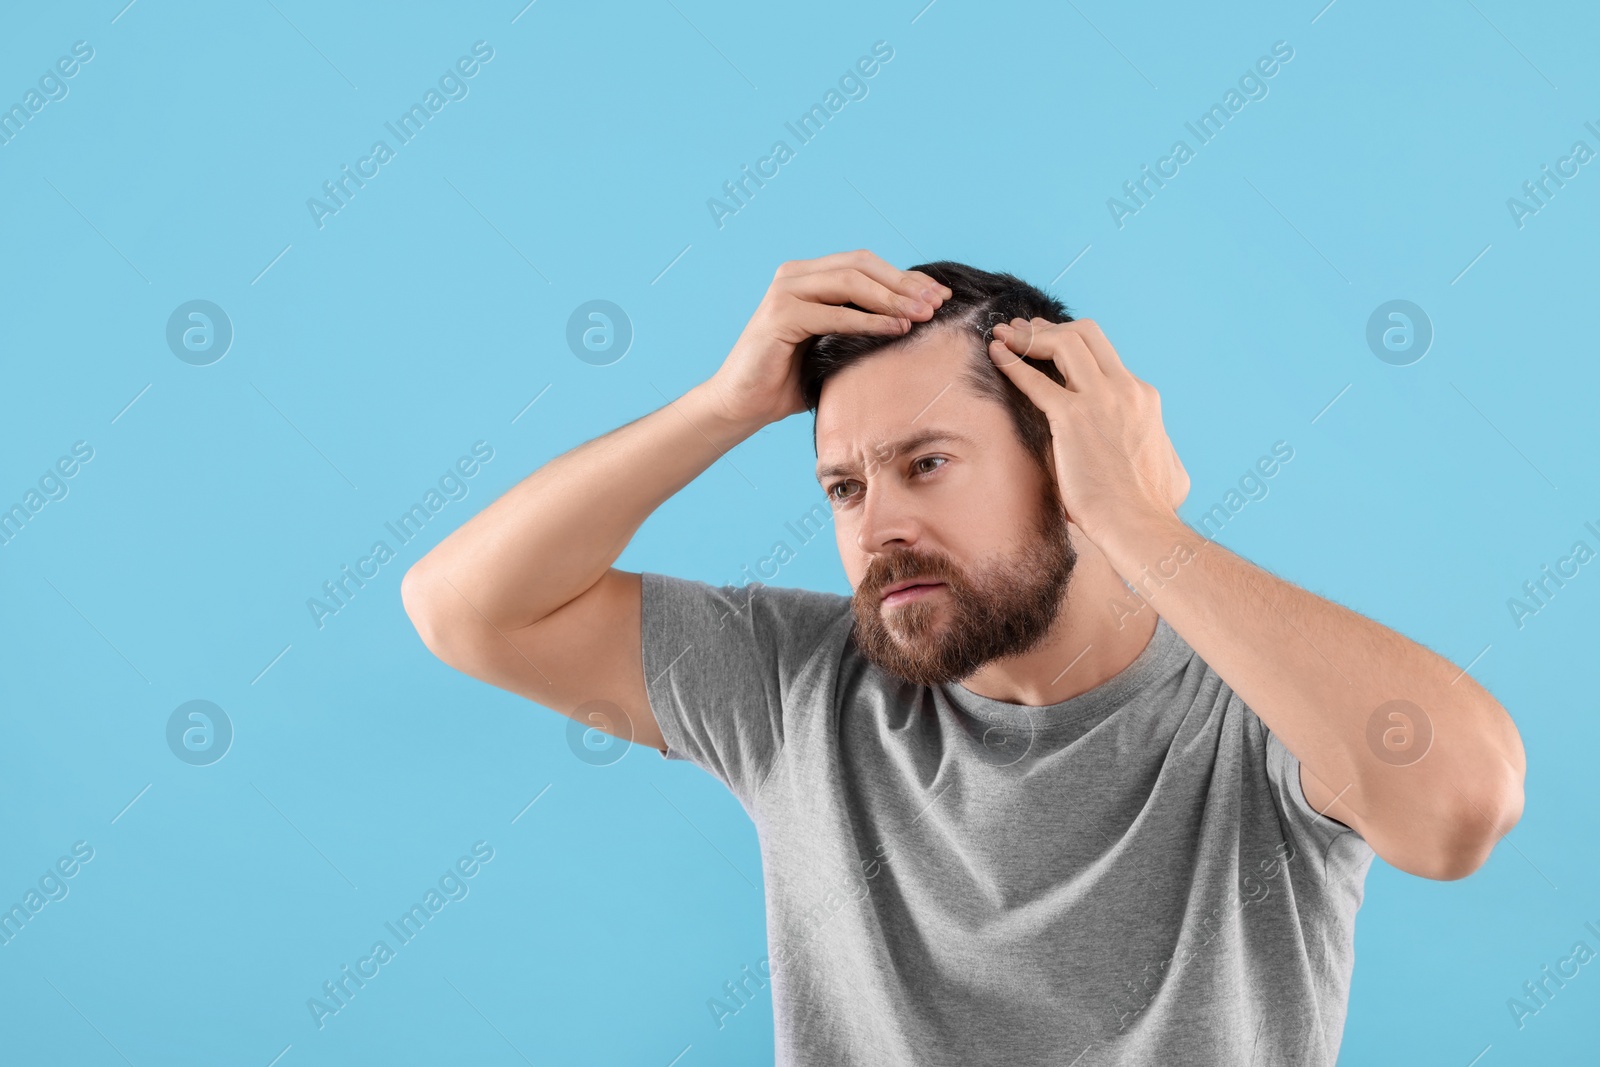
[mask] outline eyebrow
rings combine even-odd
[[[891,445],[891,455],[898,455],[909,452],[935,442],[950,442],[975,447],[976,443],[973,439],[954,430],[929,428],[914,433],[902,438]],[[852,463],[837,463],[817,467],[816,479],[820,483],[832,477],[854,473],[857,467]]]

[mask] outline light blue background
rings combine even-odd
[[[1593,7],[1488,0],[1207,5],[830,3],[768,7],[703,0],[337,6],[282,0],[215,5],[115,1],[10,9],[0,34],[0,104],[16,101],[79,39],[95,56],[0,153],[4,220],[0,506],[10,506],[80,439],[95,455],[0,553],[0,904],[10,904],[79,839],[96,855],[0,954],[0,1059],[81,1064],[609,1063],[748,1064],[772,1055],[769,997],[716,1027],[705,1002],[766,951],[757,840],[736,800],[700,770],[636,748],[606,767],[576,758],[564,718],[454,672],[427,655],[400,607],[401,573],[446,533],[549,458],[660,406],[715,371],[781,261],[865,245],[899,265],[945,257],[1023,274],[1102,324],[1129,366],[1161,390],[1167,427],[1194,483],[1182,514],[1193,522],[1281,439],[1296,455],[1219,537],[1250,560],[1403,632],[1470,670],[1517,719],[1528,753],[1526,817],[1474,877],[1440,884],[1372,865],[1341,1063],[1536,1064],[1594,1056],[1600,965],[1590,965],[1519,1031],[1505,1003],[1600,923],[1594,792],[1597,563],[1518,629],[1506,603],[1597,524],[1594,304],[1600,166],[1589,165],[1519,230],[1505,202],[1600,122]],[[807,415],[755,435],[648,520],[618,565],[731,583],[818,501]],[[495,859],[321,1031],[305,1004],[480,839]],[[1249,105],[1121,230],[1105,205],[1280,39],[1295,53]],[[305,605],[480,439],[495,458],[321,630]],[[320,230],[305,204],[480,39],[495,57]],[[895,57],[722,229],[705,203],[775,140],[879,39]],[[1368,314],[1397,297],[1422,305],[1437,331],[1427,357],[1405,368],[1380,362],[1363,340]],[[164,342],[168,315],[192,298],[223,306],[237,334],[225,359],[201,368],[178,360]],[[219,703],[237,732],[221,762],[194,768],[167,749],[166,719],[191,698]],[[624,359],[594,367],[566,347],[568,314],[597,297],[625,308],[636,334]],[[831,536],[804,546],[771,583],[848,591]]]

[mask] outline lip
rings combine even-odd
[[[886,588],[882,596],[882,605],[888,606],[905,602],[924,596],[944,587],[945,583],[914,579],[896,583]]]

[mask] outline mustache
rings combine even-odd
[[[945,557],[927,555],[909,550],[872,561],[863,577],[860,591],[869,596],[879,596],[884,588],[897,582],[920,579],[954,585],[961,580],[955,569]]]

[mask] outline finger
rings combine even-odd
[[[950,288],[923,272],[900,270],[864,248],[847,252],[836,253],[814,259],[794,261],[781,265],[778,276],[802,275],[843,268],[857,269],[887,287],[911,297],[920,299],[938,294],[947,299],[954,294]]]
[[[1064,389],[1040,369],[1031,365],[1005,341],[997,336],[987,347],[988,354],[1000,370],[1038,407],[1051,418],[1062,410],[1060,406],[1068,400]]]
[[[912,321],[902,317],[874,314],[830,304],[796,301],[791,318],[808,335],[817,336],[830,333],[900,336],[908,332]]]
[[[1029,322],[1033,328],[1040,331],[1044,343],[1056,345],[1053,357],[1065,377],[1070,371],[1077,377],[1068,380],[1079,392],[1096,388],[1106,383],[1106,375],[1090,349],[1082,332],[1065,329],[1072,323],[1054,323],[1044,318],[1036,317]]]
[[[1102,373],[1109,377],[1116,377],[1121,374],[1129,373],[1115,350],[1097,323],[1089,319],[1077,319],[1070,322],[1055,324],[1062,329],[1079,334],[1083,339]]]
[[[1069,332],[1058,332],[1053,328],[1059,326],[1042,319],[1027,320],[1017,318],[995,327],[994,335],[1006,343],[1011,350],[1034,359],[1053,361],[1065,380],[1066,388],[1077,391],[1091,391],[1098,387],[1103,378],[1093,358],[1080,336]]]
[[[793,296],[819,303],[841,304],[850,303],[866,311],[885,313],[896,317],[923,320],[929,319],[942,301],[942,294],[937,294],[930,300],[915,298],[894,290],[856,268],[839,268],[791,277],[783,282],[784,289]]]

